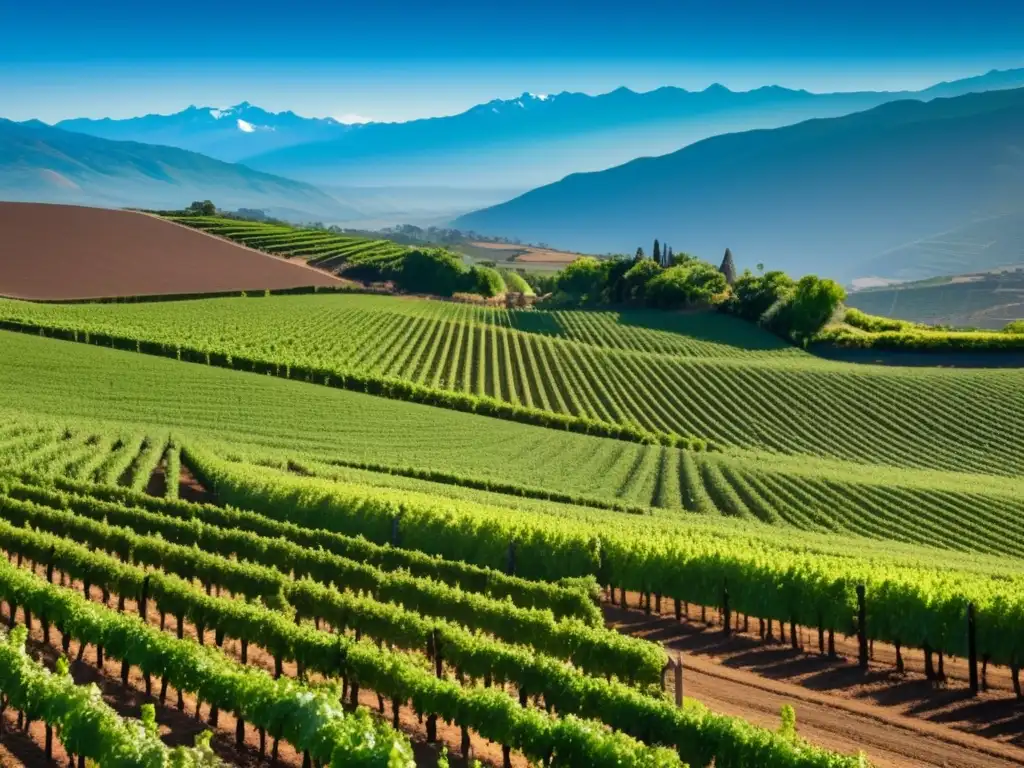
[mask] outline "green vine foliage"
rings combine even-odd
[[[93,684],[85,686],[76,685],[69,673],[67,661],[61,658],[54,673],[32,660],[25,651],[27,628],[20,626],[0,638],[0,688],[13,708],[23,711],[30,720],[41,720],[57,731],[66,749],[106,768],[163,768],[168,765],[183,768],[212,768],[225,765],[210,750],[208,734],[205,740],[198,739],[195,747],[168,747],[159,739],[153,705],[144,705],[141,722],[122,718],[102,699],[99,689]]]

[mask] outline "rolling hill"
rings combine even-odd
[[[37,121],[18,123],[0,119],[0,198],[13,201],[53,202],[114,207],[180,208],[197,199],[212,199],[223,208],[262,208],[282,218],[307,221],[314,218],[340,219],[358,214],[311,185],[256,171],[243,165],[231,164],[178,148],[99,138],[54,128]]]
[[[283,260],[143,213],[64,205],[0,202],[0,295],[37,299],[85,299],[107,297],[213,293],[224,291],[257,291],[314,286],[337,286],[339,281],[327,273]]]
[[[1019,267],[1013,270],[953,276],[857,291],[848,296],[846,304],[873,315],[881,315],[914,322],[1000,330],[1012,321],[1024,319],[1024,268]]]
[[[1024,88],[937,99],[928,102],[900,101],[839,118],[812,120],[784,128],[719,135],[662,157],[640,159],[600,173],[577,174],[494,207],[457,218],[454,227],[591,252],[628,252],[658,236],[686,250],[712,257],[730,246],[744,267],[760,263],[798,273],[817,272],[844,279],[897,275],[901,267],[898,258],[873,259],[899,246],[981,219],[1020,213],[1024,181]]]

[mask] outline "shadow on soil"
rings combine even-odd
[[[757,620],[750,620],[755,635],[733,634],[725,637],[720,626],[703,624],[695,620],[677,622],[673,616],[646,615],[640,611],[604,604],[605,619],[626,633],[661,643],[668,649],[682,651],[684,660],[688,655],[713,658],[725,668],[749,672],[770,680],[791,684],[822,693],[833,693],[879,707],[899,709],[901,713],[977,735],[1024,747],[1024,702],[1018,702],[1010,690],[994,690],[974,698],[962,680],[950,680],[946,687],[932,683],[915,671],[902,675],[876,661],[868,671],[861,671],[851,659],[842,656],[832,659],[818,654],[817,633],[804,630],[798,634],[804,650],[791,648],[787,627],[786,643],[763,641],[757,638]],[[919,660],[913,651],[904,651],[909,668]]]

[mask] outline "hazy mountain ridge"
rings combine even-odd
[[[341,124],[330,118],[303,118],[290,113],[271,113],[245,103],[226,111],[194,108],[169,116],[150,116],[120,121],[64,121],[60,126],[106,137],[161,143],[188,148],[231,161],[242,160],[253,168],[314,183],[344,186],[443,186],[469,188],[511,188],[520,191],[555,181],[573,172],[600,170],[643,156],[661,155],[717,133],[784,126],[810,118],[843,115],[902,98],[957,95],[968,91],[1024,85],[1024,69],[989,74],[934,86],[921,92],[861,92],[818,94],[770,85],[748,91],[733,91],[717,83],[697,92],[669,86],[642,93],[623,88],[593,96],[582,93],[524,94],[512,99],[494,99],[455,115],[393,123]],[[243,131],[225,117],[246,120],[255,130]]]
[[[196,199],[212,199],[223,208],[265,208],[290,219],[337,218],[359,214],[311,185],[256,171],[243,165],[231,164],[178,148],[123,141],[114,141],[54,128],[37,121],[18,123],[0,119],[0,194],[5,200],[73,203],[117,207],[178,208]]]
[[[1024,88],[933,100],[895,102],[841,118],[818,119],[783,128],[715,136],[663,157],[639,159],[603,172],[573,175],[509,202],[457,218],[453,226],[571,249],[630,252],[656,235],[709,258],[730,247],[745,266],[760,262],[798,272],[815,271],[847,279],[861,276],[862,265],[871,267],[869,274],[883,277],[906,268],[894,257],[882,263],[870,257],[980,218],[1012,213],[1024,207]]]
[[[60,121],[54,127],[107,139],[134,141],[171,146],[203,153],[220,160],[235,162],[245,157],[292,144],[321,140],[345,131],[349,127],[331,118],[306,118],[289,111],[276,114],[244,102],[222,109],[191,106],[180,112],[169,115],[152,114],[128,119],[99,119],[79,118]]]

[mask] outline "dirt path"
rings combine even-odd
[[[213,493],[204,487],[184,461],[183,459],[180,464],[178,497],[182,500],[200,504],[211,503],[216,503],[216,499]]]
[[[1024,709],[1013,696],[1005,670],[990,669],[990,690],[972,698],[966,685],[966,664],[946,660],[947,685],[938,689],[924,678],[921,654],[904,653],[908,672],[900,677],[894,670],[895,649],[879,646],[866,674],[842,655],[856,656],[855,644],[837,637],[838,660],[817,656],[817,636],[804,630],[798,636],[806,650],[795,650],[787,644],[768,644],[751,634],[725,637],[720,626],[699,623],[699,611],[691,611],[693,619],[679,623],[674,619],[670,602],[661,617],[605,604],[604,609],[608,623],[626,633],[660,642],[671,651],[682,651],[684,662],[684,693],[720,713],[739,716],[765,727],[778,728],[780,707],[789,702],[797,711],[798,733],[812,743],[848,754],[863,750],[878,768],[939,765],[945,768],[1001,768],[1024,765]],[[632,594],[629,603],[636,606],[637,595]],[[718,618],[708,611],[709,623]]]

